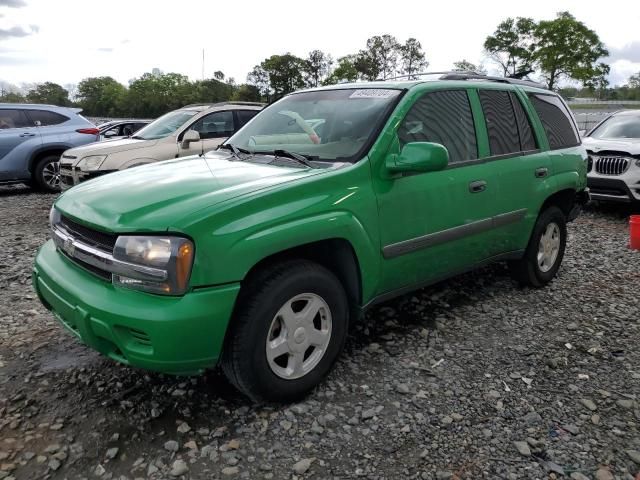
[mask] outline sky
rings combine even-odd
[[[202,78],[203,48],[205,77],[211,77],[214,71],[220,70],[241,84],[252,67],[271,55],[288,52],[304,57],[313,49],[323,50],[335,58],[361,50],[370,36],[389,33],[402,42],[411,37],[417,38],[424,47],[430,70],[448,70],[455,61],[465,59],[474,63],[483,63],[491,72],[492,64],[483,56],[482,45],[486,37],[494,31],[498,23],[507,17],[526,16],[537,20],[554,18],[557,11],[566,10],[597,32],[611,53],[607,61],[611,66],[611,85],[624,84],[630,75],[640,71],[640,8],[633,0],[610,0],[606,2],[545,0],[527,1],[429,1],[325,0],[319,2],[284,0],[236,0],[232,1],[184,0],[175,3],[165,0],[110,0],[106,2],[91,2],[84,0],[0,0],[0,81],[18,84],[51,81],[64,85],[76,84],[85,77],[109,75],[126,85],[128,81],[154,69],[184,74],[193,80]]]

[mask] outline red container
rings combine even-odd
[[[629,220],[630,228],[630,248],[636,250],[640,250],[640,215],[631,215]]]

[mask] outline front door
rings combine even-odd
[[[492,255],[491,232],[499,207],[499,189],[495,169],[479,160],[477,136],[478,118],[474,119],[467,89],[429,91],[418,99],[398,126],[396,138],[390,149],[390,154],[399,153],[404,145],[410,142],[427,141],[444,145],[449,153],[449,166],[442,171],[408,175],[394,178],[384,178],[384,173],[374,174],[379,213],[381,245],[383,255],[382,280],[379,294],[429,281],[460,271]]]
[[[199,119],[190,126],[188,130],[194,130],[198,132],[201,140],[198,142],[192,142],[186,147],[182,145],[180,137],[179,140],[179,156],[195,155],[205,153],[218,147],[223,141],[234,133],[235,127],[234,117],[232,111],[219,111],[204,116]]]
[[[28,164],[31,154],[41,143],[41,139],[39,131],[28,118],[24,111],[20,109],[8,109],[2,108],[0,111],[0,180],[26,179],[29,175]]]

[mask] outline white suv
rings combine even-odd
[[[202,153],[214,149],[243,126],[263,108],[264,104],[245,102],[224,102],[226,103],[189,105],[168,113],[157,119],[128,138],[115,140],[110,140],[68,150],[63,153],[60,163],[61,187],[66,189],[85,180],[118,170],[153,162]]]
[[[589,155],[588,183],[592,200],[615,202],[631,203],[640,206],[640,111],[634,110],[625,110],[613,114],[600,123],[583,138],[583,144],[586,148]]]

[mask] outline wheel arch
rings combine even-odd
[[[544,211],[550,206],[554,205],[561,209],[565,216],[569,217],[575,203],[576,194],[576,190],[572,188],[565,188],[554,193],[545,200],[540,209],[540,213]]]
[[[33,170],[38,161],[47,156],[52,155],[57,155],[62,156],[63,152],[73,147],[66,144],[48,144],[37,149],[33,151],[29,160],[28,167],[29,172],[33,174]]]

